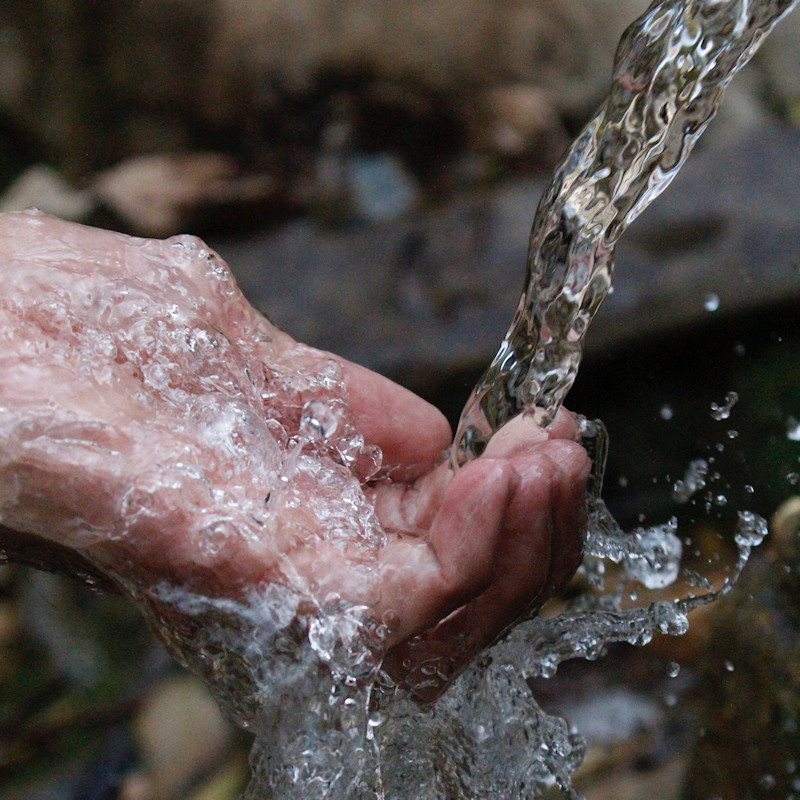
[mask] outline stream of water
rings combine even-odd
[[[727,84],[750,58],[777,21],[795,5],[794,0],[676,0],[653,3],[646,13],[625,31],[617,50],[610,94],[565,155],[538,207],[531,232],[526,284],[510,327],[495,358],[474,389],[462,413],[454,445],[454,460],[457,464],[480,453],[493,433],[521,412],[533,414],[545,425],[552,420],[576,377],[587,328],[611,286],[615,246],[626,228],[672,181],[717,110]]]
[[[557,611],[524,621],[472,665],[432,708],[421,709],[382,672],[366,608],[336,606],[301,624],[301,596],[273,586],[239,603],[214,600],[165,584],[139,600],[145,606],[173,608],[192,623],[171,629],[156,611],[154,623],[187,663],[207,678],[230,715],[256,734],[248,799],[429,800],[467,798],[532,798],[557,785],[565,797],[578,798],[569,776],[582,759],[582,739],[561,719],[541,712],[525,679],[552,675],[565,658],[598,658],[609,642],[646,643],[656,631],[680,635],[688,628],[687,612],[728,589],[767,530],[763,519],[740,511],[735,536],[738,554],[716,583],[681,566],[682,544],[674,522],[626,533],[619,529],[599,497],[605,441],[601,425],[587,422],[584,440],[594,449],[596,468],[582,575],[587,591]],[[672,180],[717,108],[726,85],[795,0],[661,0],[626,31],[618,49],[609,97],[569,150],[538,207],[531,237],[527,281],[513,323],[498,353],[466,405],[451,456],[456,466],[479,454],[493,433],[518,413],[534,414],[543,426],[551,420],[575,378],[588,325],[610,287],[615,245],[627,226]],[[289,483],[301,460],[287,466],[284,477]]]

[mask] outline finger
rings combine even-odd
[[[579,441],[581,436],[580,429],[580,421],[581,417],[566,409],[561,407],[557,413],[555,418],[547,429],[548,434],[548,438],[553,439],[558,438],[573,441]]]
[[[543,428],[535,421],[532,415],[523,414],[511,420],[493,435],[486,447],[484,455],[496,458],[508,458],[518,453],[523,453],[535,445],[550,439],[566,439],[572,441],[577,441],[580,435],[578,419],[573,413],[561,408],[549,427]]]
[[[548,432],[537,423],[531,415],[520,415],[510,421],[496,432],[488,442],[484,452],[484,457],[497,458],[510,458],[514,455],[524,453],[547,440]]]
[[[382,450],[385,464],[395,469],[390,474],[397,480],[412,480],[426,473],[443,460],[443,453],[449,446],[452,436],[449,424],[443,414],[431,404],[387,378],[360,366],[334,356],[343,370],[350,408],[355,418],[356,427],[368,443],[378,445]]]
[[[413,483],[380,483],[368,490],[377,514],[385,526],[397,530],[419,534],[429,529],[433,515],[441,502],[441,498],[453,473],[444,462],[431,472],[420,477]],[[579,433],[578,418],[570,412],[561,408],[551,428],[544,430],[529,416],[520,416],[511,421],[494,435],[488,444],[483,458],[511,458],[530,453],[531,449],[539,446],[550,439],[563,438],[573,441],[577,440]]]
[[[428,540],[411,537],[400,538],[387,545],[381,556],[381,584],[384,588],[376,615],[391,611],[400,622],[388,642],[389,646],[431,626],[482,592],[492,578],[502,525],[516,484],[516,473],[508,463],[482,459],[463,468],[447,487],[440,508],[432,522]]]
[[[514,462],[520,474],[519,484],[509,505],[504,533],[496,560],[496,571],[492,581],[483,593],[412,643],[402,643],[387,655],[385,666],[391,674],[399,675],[420,701],[431,702],[440,695],[475,654],[493,642],[516,620],[533,606],[540,605],[569,578],[579,562],[585,509],[584,495],[589,466],[585,452],[573,442],[545,442],[538,451]]]
[[[549,443],[552,450],[551,457],[559,462],[562,478],[554,487],[554,500],[558,512],[553,531],[553,540],[548,592],[548,596],[561,592],[572,578],[582,560],[587,511],[586,498],[587,484],[592,465],[584,448],[574,442],[563,441]]]
[[[440,509],[444,495],[455,474],[448,463],[442,463],[436,468],[412,482],[382,481],[364,489],[376,513],[385,529],[400,532],[407,535],[427,537],[434,519]]]

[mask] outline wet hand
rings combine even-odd
[[[576,421],[564,411],[547,433],[524,419],[509,424],[490,444],[485,454],[454,474],[443,460],[452,434],[439,411],[389,380],[330,354],[297,344],[248,306],[222,262],[196,239],[140,240],[28,213],[0,216],[0,330],[0,515],[4,525],[74,549],[138,596],[164,581],[215,597],[241,598],[251,588],[277,583],[304,595],[311,615],[335,598],[363,606],[386,627],[387,669],[424,699],[433,699],[473,655],[496,638],[522,614],[541,603],[568,580],[579,562],[588,460],[577,443]],[[316,436],[309,409],[335,410],[335,434]]]

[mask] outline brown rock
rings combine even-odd
[[[130,159],[99,175],[93,186],[96,195],[126,223],[130,231],[140,235],[160,237],[175,234],[191,227],[203,210],[235,203],[261,200],[271,193],[273,185],[267,176],[240,176],[232,159],[216,153],[193,153],[181,155],[152,155]]]
[[[721,608],[711,639],[705,677],[706,712],[687,775],[683,800],[738,800],[742,798],[785,798],[795,796],[800,778],[800,574],[800,499],[796,498],[786,503],[774,520],[770,557],[752,566]]]

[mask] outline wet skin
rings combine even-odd
[[[331,595],[368,606],[375,619],[390,620],[385,665],[399,681],[417,685],[426,665],[441,675],[417,692],[422,699],[434,699],[466,662],[525,612],[540,605],[569,580],[580,560],[589,460],[577,440],[577,419],[563,411],[547,432],[525,419],[514,420],[492,440],[484,454],[454,473],[444,457],[453,436],[440,411],[388,379],[331,354],[300,345],[254,310],[240,293],[223,262],[195,239],[143,240],[68,223],[34,212],[0,215],[0,517],[5,527],[75,551],[122,586],[146,587],[164,580],[216,597],[243,597],[246,588],[280,582],[307,593],[310,614]],[[344,401],[347,429],[383,452],[377,473],[359,460],[344,463],[324,448],[306,452],[308,469],[288,479],[291,502],[277,502],[273,493],[298,427],[298,408],[312,397],[320,375],[333,376],[322,400]],[[331,539],[312,505],[338,485],[354,490],[384,539],[380,546]],[[225,530],[220,541],[209,547],[209,531]]]

